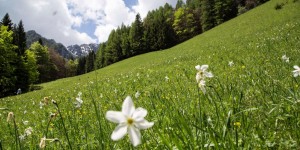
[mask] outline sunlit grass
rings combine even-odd
[[[279,149],[297,149],[300,144],[300,100],[299,77],[293,77],[294,65],[300,65],[300,1],[294,2],[290,0],[279,10],[275,10],[273,6],[286,0],[273,0],[216,28],[168,50],[150,53],[128,59],[99,70],[81,76],[63,79],[41,85],[43,89],[29,93],[0,99],[0,145],[5,149],[38,149],[42,138],[46,137],[45,143],[46,149],[109,149],[134,149],[127,135],[120,141],[111,141],[111,135],[116,126],[105,119],[106,112],[110,110],[121,110],[121,104],[126,96],[131,96],[135,105],[146,109],[148,113],[146,119],[154,122],[153,127],[142,131],[142,143],[135,148],[140,149],[202,149],[206,148],[227,149],[266,149],[270,148]],[[194,67],[199,64],[207,64],[214,77],[208,79],[205,83],[205,95],[200,89],[195,77],[198,71]],[[22,135],[28,127],[32,127],[32,133],[19,141],[16,137]],[[15,123],[7,121],[8,112],[13,112]],[[288,62],[282,59],[283,55],[289,58]],[[135,95],[137,92],[141,93],[136,99]],[[58,107],[50,101],[54,99]],[[79,98],[79,91],[83,94]],[[45,97],[49,99],[47,104]],[[80,98],[82,102],[75,99]],[[229,62],[234,62],[230,66]]]

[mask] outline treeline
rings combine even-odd
[[[60,78],[76,75],[77,62],[72,60],[66,60],[61,56],[53,49],[48,48],[42,44],[42,39],[34,43],[29,47],[26,46],[26,35],[22,21],[23,20],[19,21],[18,25],[13,24],[8,14],[6,14],[3,18],[0,23],[0,63],[0,97],[2,97],[14,94],[18,91],[27,92],[25,91],[33,90],[33,84],[45,82],[54,80]]]
[[[111,31],[107,42],[101,43],[96,54],[93,52],[88,56],[80,58],[78,62],[78,74],[82,74],[97,69],[104,67],[113,63],[136,55],[168,48],[180,43],[206,31],[253,8],[269,0],[186,0],[186,4],[182,0],[178,0],[175,8],[168,4],[155,10],[148,12],[147,16],[142,20],[139,14],[137,14],[134,22],[129,26],[122,25],[116,29]]]

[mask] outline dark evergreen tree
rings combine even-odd
[[[101,43],[96,54],[96,58],[95,65],[96,69],[99,69],[104,67],[104,53],[106,45],[106,43]]]
[[[15,26],[14,29],[14,44],[18,46],[17,53],[20,56],[24,56],[24,54],[26,47],[26,33],[25,33],[23,25],[22,20],[21,20],[16,28]]]
[[[78,60],[77,75],[80,75],[86,73],[85,71],[86,71],[85,65],[86,67],[85,63],[86,65],[86,57],[80,57]]]
[[[205,31],[206,31],[214,27],[216,23],[215,24],[214,13],[214,0],[202,0],[201,7],[201,13],[202,11],[201,20],[202,30]]]
[[[94,67],[95,62],[94,64],[96,57],[95,53],[96,52],[93,51],[89,52],[89,53],[86,57],[86,65],[85,63],[86,67],[85,65],[86,72],[90,72],[94,70],[95,70],[95,65]]]
[[[13,24],[10,18],[8,13],[7,12],[1,21],[0,23],[0,27],[1,25],[6,26],[7,26],[7,30],[10,31],[13,29]]]
[[[129,39],[130,37],[130,47],[132,48],[131,53],[132,53],[131,56],[143,53],[144,48],[143,45],[144,44],[143,41],[143,24],[141,20],[140,14],[137,14],[134,22],[131,27],[130,32]]]
[[[180,8],[184,7],[184,2],[181,0],[177,0],[176,7],[175,8],[176,10]]]

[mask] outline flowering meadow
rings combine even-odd
[[[137,56],[114,64],[99,70],[80,76],[63,79],[39,85],[42,89],[28,93],[0,99],[0,149],[152,149],[282,149],[299,149],[300,145],[300,47],[300,1],[294,0],[273,0],[188,41],[169,49]],[[279,3],[284,3],[282,9],[277,10],[273,7]]]

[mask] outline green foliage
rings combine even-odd
[[[37,57],[37,61],[38,69],[37,67],[39,74],[39,78],[38,82],[40,83],[53,80],[52,79],[51,74],[57,72],[57,68],[50,60],[49,52],[47,47],[40,45],[39,42],[35,42],[30,46],[29,50],[33,52]]]
[[[34,52],[30,50],[26,50],[25,53],[25,65],[27,69],[29,72],[29,83],[32,84],[36,83],[38,80],[39,75],[37,63],[37,59],[35,54]]]
[[[196,20],[193,14],[188,8],[184,8],[180,7],[182,8],[177,9],[174,14],[174,21],[173,26],[174,30],[176,33],[179,38],[180,36],[180,40],[178,41],[183,41],[191,37],[192,37],[198,33],[196,30],[197,29],[197,25],[195,20]]]
[[[13,36],[13,32],[8,30],[8,27],[2,25],[1,27],[0,25],[0,54],[1,52],[0,59],[0,63],[1,61],[0,68],[0,86],[1,84],[0,93],[0,97],[2,97],[6,95],[11,94],[14,92],[15,88],[16,77],[14,73],[16,68],[17,67],[13,64],[17,61],[17,56],[15,52],[14,52],[17,47],[16,46],[12,44]]]

